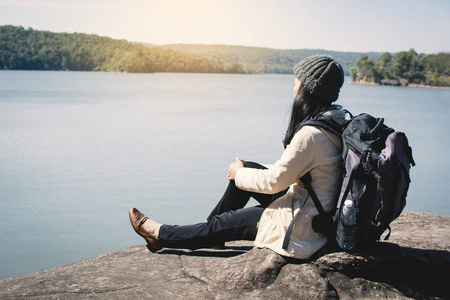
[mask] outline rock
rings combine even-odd
[[[199,249],[194,251],[174,249],[165,249],[153,255],[143,246],[136,246],[112,252],[105,255],[37,273],[0,281],[0,299],[32,298],[37,299],[127,299],[131,298],[144,299],[325,299],[365,299],[382,298],[405,299],[450,299],[450,276],[448,271],[450,266],[450,216],[440,216],[422,213],[404,212],[392,225],[392,234],[389,242],[381,242],[370,248],[354,253],[341,252],[332,245],[328,245],[315,254],[310,260],[298,261],[284,258],[267,249],[253,248],[250,242],[244,241],[229,243],[224,250]]]
[[[402,85],[400,81],[396,79],[384,79],[380,80],[380,82],[381,85],[394,86],[400,86]]]

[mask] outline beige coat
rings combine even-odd
[[[289,188],[287,193],[273,202],[270,206],[266,208],[260,220],[255,245],[259,247],[266,247],[284,256],[306,259],[326,244],[327,238],[324,234],[320,234],[313,231],[311,223],[314,216],[318,214],[317,210],[299,178],[310,170],[312,178],[312,186],[326,212],[330,211],[333,207],[336,196],[339,191],[338,180],[341,169],[341,162],[342,142],[340,137],[325,130],[310,126],[304,126],[294,137],[283,153],[280,159],[272,165],[265,165],[269,168],[264,170],[259,169],[243,168],[239,169],[235,177],[236,186],[244,190],[265,193],[275,193]],[[296,214],[296,220],[287,251],[282,248],[286,231],[292,220]],[[341,110],[326,112],[341,124],[346,116]]]

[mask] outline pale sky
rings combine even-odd
[[[413,47],[418,53],[435,53],[450,50],[450,0],[379,0],[375,1],[355,0],[160,0],[0,0],[0,25],[20,25],[27,28],[57,32],[79,32],[160,45],[172,43],[218,44],[264,47],[280,49],[321,49],[341,51],[368,52],[368,51],[389,52],[406,51]]]

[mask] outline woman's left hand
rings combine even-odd
[[[237,158],[236,157],[236,161],[230,164],[228,172],[229,172],[228,179],[230,180],[234,180],[237,172],[239,169],[244,167],[243,162],[244,160]]]

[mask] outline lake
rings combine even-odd
[[[182,224],[204,221],[220,197],[227,183],[227,167],[236,157],[270,164],[278,159],[283,151],[282,140],[289,118],[289,109],[292,102],[293,75],[182,74],[178,73],[135,74],[76,72],[0,71],[0,279],[37,272],[145,242],[134,232],[128,220],[128,208],[136,207],[155,220],[163,223]],[[450,193],[448,182],[450,159],[447,153],[449,148],[450,89],[409,88],[353,85],[347,77],[338,102],[355,114],[367,112],[375,116],[383,116],[388,125],[407,134],[417,166],[411,170],[412,183],[408,194],[406,210],[450,215],[447,197]]]

